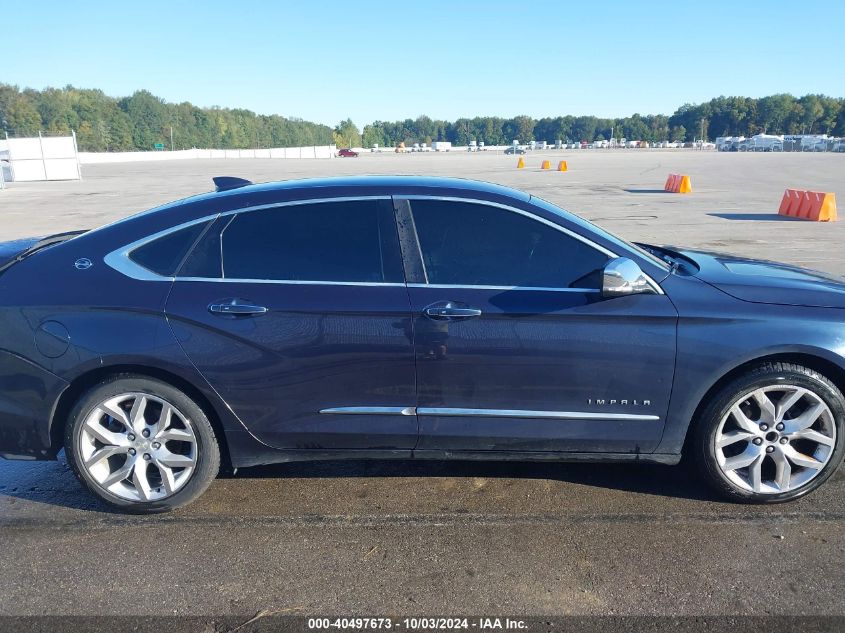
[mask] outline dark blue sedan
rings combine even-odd
[[[410,177],[367,177],[258,184],[218,177],[216,192],[181,200],[93,231],[0,244],[0,456],[21,459],[53,459],[63,447],[75,472],[88,489],[112,505],[138,512],[163,511],[189,502],[201,494],[221,469],[295,460],[373,458],[635,461],[673,464],[688,454],[717,491],[739,502],[774,502],[796,499],[822,484],[843,460],[845,402],[845,281],[791,266],[700,252],[627,243],[539,198],[500,186],[465,180]]]

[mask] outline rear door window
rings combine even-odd
[[[371,283],[402,283],[404,278],[397,234],[390,202],[386,200],[356,200],[288,205],[238,214],[221,233],[222,274],[223,278],[292,281]]]
[[[131,251],[129,258],[135,263],[156,274],[168,277],[173,276],[188,253],[210,222],[200,222],[164,235],[145,244]]]

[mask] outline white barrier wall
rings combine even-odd
[[[82,178],[78,157],[75,137],[39,137],[30,138],[11,138],[4,141],[9,156],[11,179],[18,182],[52,180],[76,180]]]
[[[244,149],[223,150],[217,149],[196,149],[172,151],[111,152],[101,153],[79,152],[79,162],[83,164],[93,164],[146,161],[203,159],[284,158],[308,159],[333,158],[336,152],[336,145],[312,146],[290,148]]]
[[[0,140],[0,189],[5,189],[5,182],[11,182],[11,171],[10,167],[8,149],[6,140]]]

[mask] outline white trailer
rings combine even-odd
[[[761,152],[782,151],[783,149],[783,136],[770,135],[764,134],[753,135],[749,140],[748,150]]]
[[[452,146],[451,142],[441,141],[436,141],[431,143],[431,149],[438,152],[443,151],[447,152],[451,150]]]
[[[729,136],[727,137],[718,137],[716,140],[716,147],[718,151],[736,151],[739,143],[746,139],[744,136]]]
[[[825,134],[823,135],[802,135],[801,142],[801,147],[802,151],[826,151],[828,142],[831,139]]]

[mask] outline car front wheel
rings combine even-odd
[[[68,460],[77,477],[90,491],[109,504],[125,511],[144,513],[163,512],[193,501],[210,485],[219,470],[220,456],[214,432],[203,410],[186,394],[169,384],[148,377],[121,375],[105,380],[84,394],[73,409],[66,428],[65,443]]]
[[[809,493],[830,477],[842,461],[845,442],[845,399],[839,389],[828,379],[812,369],[791,363],[765,363],[737,378],[720,390],[705,408],[696,428],[694,439],[696,458],[703,476],[721,494],[733,500],[754,503],[772,503],[792,500]]]

